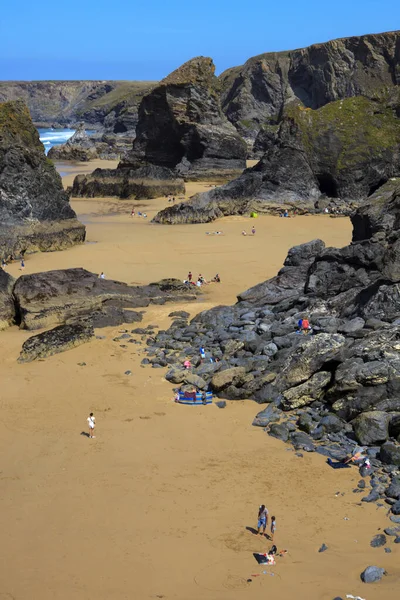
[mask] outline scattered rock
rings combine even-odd
[[[376,567],[377,566],[368,566],[361,574],[361,580],[365,583],[372,583],[380,581],[385,573],[385,569]]]
[[[383,546],[386,544],[387,540],[386,536],[383,534],[378,534],[374,536],[370,543],[370,546],[374,548]]]
[[[328,548],[324,542],[320,548],[319,548],[318,552],[321,553],[326,551],[327,549],[328,551]]]

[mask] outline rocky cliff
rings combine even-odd
[[[260,130],[273,130],[280,121],[285,106],[293,101],[299,101],[303,107],[315,110],[331,102],[346,98],[360,96],[373,100],[377,100],[394,90],[400,81],[400,32],[392,32],[339,39],[292,51],[263,54],[249,59],[243,66],[229,69],[219,76],[222,92],[222,107],[229,120],[237,127],[238,131],[252,143]]]
[[[209,389],[220,397],[234,400],[250,398],[268,406],[255,417],[254,425],[265,427],[269,434],[292,443],[297,450],[316,451],[335,460],[341,460],[359,444],[372,447],[367,451],[373,465],[362,474],[374,474],[371,483],[373,489],[365,501],[385,499],[397,516],[400,512],[400,488],[389,487],[393,475],[397,484],[400,461],[400,304],[400,179],[389,182],[372,195],[353,217],[353,243],[341,249],[327,248],[319,239],[291,249],[280,272],[274,277],[240,294],[235,306],[220,306],[199,314],[189,323],[172,324],[169,330],[160,332],[155,340],[148,340],[150,363],[167,367],[166,378],[174,384],[191,383],[204,390]],[[300,319],[308,319],[312,330],[299,330]],[[189,376],[183,365],[188,356],[194,366]],[[207,360],[201,361],[197,349],[204,346]]]
[[[51,161],[47,159],[37,131],[33,125],[27,108],[21,101],[0,104],[0,255],[5,258],[11,255],[18,255],[22,252],[42,251],[62,249],[83,241],[85,237],[85,228],[77,221],[76,216],[70,206],[68,196],[63,189],[61,179]]]
[[[103,128],[110,133],[116,133],[134,132],[136,127],[138,107],[142,97],[155,83],[146,81],[46,81],[21,82],[6,81],[0,83],[0,102],[19,100],[23,100],[28,107],[34,122],[46,127],[54,125],[73,125],[81,121],[92,127]]]
[[[199,57],[191,60],[172,73],[148,94],[143,99],[139,108],[139,121],[137,127],[137,136],[134,142],[132,153],[127,155],[124,162],[128,165],[137,165],[148,163],[173,169],[188,179],[226,179],[245,168],[246,148],[242,140],[222,112],[220,102],[214,64],[210,58]]]
[[[152,198],[156,195],[177,194],[183,191],[182,178],[194,180],[206,178],[213,180],[226,180],[240,173],[245,166],[246,146],[234,128],[223,115],[220,105],[216,77],[211,59],[201,57],[190,61],[172,73],[143,98],[139,110],[139,119],[132,151],[124,156],[116,171],[96,171],[88,177],[75,178],[72,194],[80,196],[92,195],[94,188],[100,196],[117,195],[121,197]]]

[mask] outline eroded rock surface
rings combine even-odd
[[[77,221],[76,216],[70,205],[68,196],[63,189],[61,179],[50,160],[46,158],[38,133],[32,123],[28,110],[21,101],[0,104],[0,256],[7,258],[11,255],[15,256],[23,252],[58,250],[63,249],[84,241],[85,237],[85,227]]]

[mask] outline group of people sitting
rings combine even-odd
[[[188,284],[195,285],[198,287],[211,283],[220,283],[221,281],[220,277],[218,273],[209,281],[206,281],[202,274],[198,275],[197,281],[193,281],[193,275],[191,271],[190,270],[187,276],[187,277],[183,282],[184,284]]]

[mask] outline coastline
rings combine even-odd
[[[298,458],[290,448],[250,425],[259,406],[249,401],[233,401],[222,411],[213,406],[193,409],[171,403],[171,385],[164,380],[164,371],[140,367],[141,346],[122,347],[112,339],[125,327],[102,329],[105,338],[40,362],[22,366],[15,363],[23,341],[32,334],[14,328],[2,333],[1,355],[6,391],[2,399],[1,446],[5,466],[1,474],[3,543],[1,553],[2,592],[17,598],[85,599],[91,592],[101,599],[134,596],[201,599],[262,598],[270,592],[281,598],[329,600],[349,594],[380,600],[395,592],[399,574],[395,552],[386,555],[383,548],[373,549],[368,544],[379,528],[387,526],[386,509],[359,502],[361,496],[351,494],[359,479],[357,468],[337,472],[328,468],[323,457],[308,453]],[[347,220],[322,216],[285,219],[262,215],[256,220],[232,216],[208,225],[161,226],[149,224],[153,213],[168,204],[166,199],[133,202],[110,199],[72,199],[72,205],[88,228],[87,243],[63,252],[30,255],[25,273],[78,265],[128,283],[145,283],[167,276],[185,277],[188,270],[210,277],[219,271],[223,283],[209,286],[200,305],[177,305],[147,308],[142,327],[150,323],[168,327],[172,310],[187,310],[191,314],[218,304],[232,304],[239,292],[277,273],[289,247],[319,236],[334,247],[349,243],[351,227]],[[274,577],[264,575],[251,553],[267,551],[272,544],[255,537],[245,527],[255,527],[257,507],[262,501],[277,518],[276,544],[289,552],[272,570]],[[384,565],[390,573],[380,584],[363,585],[358,576],[368,564]],[[92,444],[81,434],[89,408],[95,411],[98,423],[97,439]],[[149,219],[128,218],[132,204],[144,207]],[[256,224],[256,236],[241,236],[242,229]],[[224,236],[207,236],[205,231],[223,229]],[[325,542],[329,549],[321,555],[317,549]],[[19,275],[17,263],[8,272]],[[188,194],[199,184],[188,184]],[[129,368],[134,376],[123,375]]]

